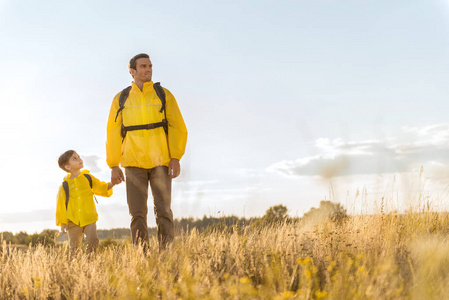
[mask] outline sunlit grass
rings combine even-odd
[[[296,223],[285,223],[267,227],[242,229],[235,227],[232,233],[216,232],[199,234],[196,230],[178,235],[172,248],[164,253],[159,253],[156,239],[150,241],[150,256],[145,256],[140,248],[134,247],[128,242],[121,242],[102,249],[94,257],[82,256],[76,260],[69,262],[67,243],[62,247],[38,247],[19,250],[3,243],[0,256],[0,299],[37,299],[221,299],[447,299],[449,294],[449,242],[446,237],[449,229],[449,217],[447,213],[421,212],[400,215],[388,214],[352,216],[340,221],[324,221],[312,227]]]

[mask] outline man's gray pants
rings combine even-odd
[[[174,229],[173,214],[171,208],[171,178],[168,173],[168,167],[164,166],[160,166],[150,169],[145,169],[134,167],[125,167],[127,199],[129,212],[132,217],[131,226],[132,239],[134,244],[142,244],[145,248],[149,241],[147,221],[148,208],[147,204],[148,194],[148,182],[150,185],[154,203],[154,210],[157,227],[159,245],[162,250],[174,239]]]

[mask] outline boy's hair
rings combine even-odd
[[[129,62],[128,69],[132,69],[136,70],[136,60],[140,58],[148,58],[148,59],[150,58],[148,54],[142,53],[140,54],[138,54],[131,58]]]
[[[71,157],[76,151],[72,150],[68,150],[59,156],[58,160],[58,164],[60,168],[67,172],[69,172],[63,167],[68,164],[69,160]]]

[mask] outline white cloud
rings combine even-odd
[[[82,155],[81,159],[82,158],[84,162],[84,165],[89,168],[90,172],[95,173],[99,172],[104,171],[100,166],[100,163],[102,159],[100,156],[96,155]]]
[[[416,136],[419,140],[414,143],[420,145],[426,145],[431,144],[436,146],[441,145],[445,145],[449,139],[449,124],[435,124],[437,125],[426,126],[421,128],[417,127],[413,127],[405,126],[402,129],[404,133],[408,133]]]
[[[394,173],[411,171],[422,165],[430,166],[441,173],[443,169],[449,167],[449,123],[419,128],[403,128],[404,132],[408,134],[411,141],[399,142],[397,138],[383,141],[375,140],[345,142],[341,139],[317,139],[316,146],[320,153],[314,156],[299,158],[295,160],[278,162],[268,167],[267,171],[279,173],[288,176],[319,176],[323,178],[329,178],[349,175]]]

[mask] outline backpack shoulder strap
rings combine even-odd
[[[93,186],[92,179],[91,175],[87,174],[83,174],[87,179],[89,182],[90,187],[92,190]],[[93,194],[93,197],[97,204],[98,204],[98,202],[95,196],[95,194]]]
[[[62,184],[66,197],[65,206],[66,204],[66,209],[68,208],[69,196],[69,189],[68,182],[64,180]]]
[[[168,121],[166,115],[166,95],[164,89],[161,87],[160,82],[156,82],[153,86],[158,96],[161,101],[162,105],[160,112],[161,114],[163,110],[165,119],[162,121],[164,130],[165,130],[165,133],[168,134]]]
[[[155,82],[153,86],[158,96],[162,103],[162,107],[160,111],[162,114],[162,111],[165,111],[166,97],[164,89],[161,87],[160,82]]]
[[[89,182],[89,184],[92,190],[93,185],[92,182],[92,177],[88,174],[83,174],[87,179]]]
[[[119,100],[119,108],[116,115],[115,122],[120,112],[124,109],[124,105],[129,95],[129,92],[131,88],[131,86],[126,87],[128,88],[123,89],[120,95]]]

